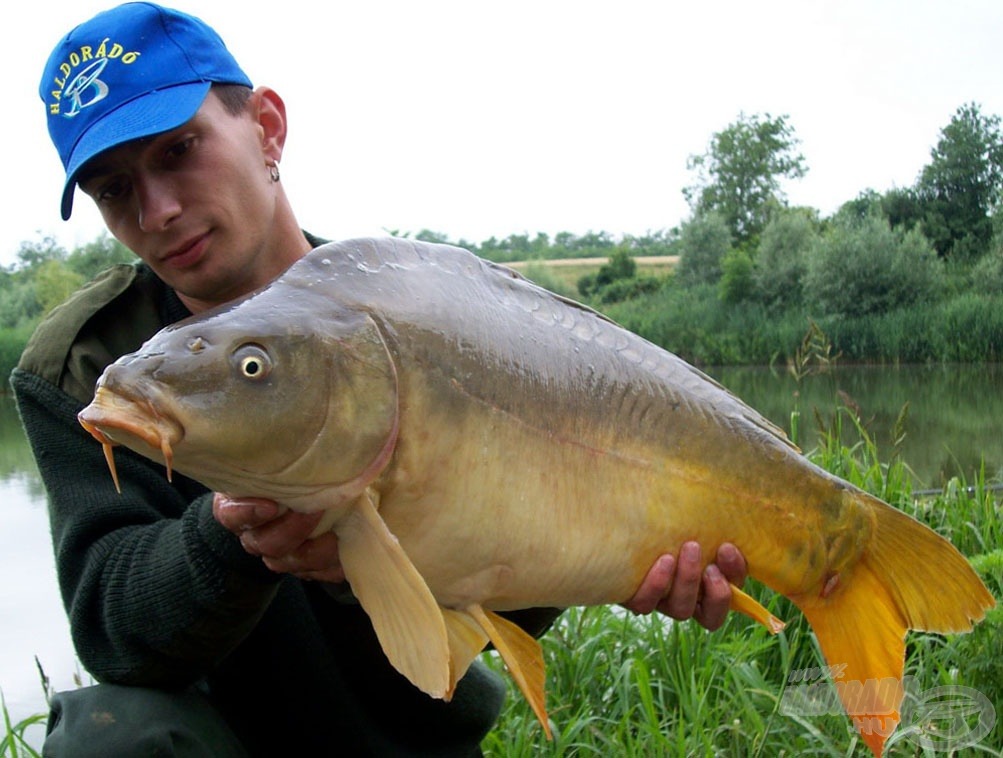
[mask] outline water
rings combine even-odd
[[[855,404],[869,434],[877,441],[882,461],[891,455],[893,430],[904,406],[908,403],[908,414],[904,428],[906,434],[900,445],[901,456],[914,473],[916,488],[939,488],[953,476],[972,482],[983,463],[988,479],[1003,479],[1003,364],[933,366],[863,366],[841,367],[797,381],[785,369],[753,368],[748,367],[711,369],[707,372],[790,434],[792,412],[797,406],[801,414],[799,445],[809,451],[818,441],[817,413],[829,425],[836,409],[845,403]],[[845,441],[852,442],[859,438],[847,433]]]
[[[68,626],[59,596],[42,484],[10,398],[0,396],[0,502],[3,508],[3,527],[0,531],[0,567],[5,578],[0,584],[0,683],[7,708],[14,722],[47,710],[36,657],[55,688],[62,689],[73,687],[79,667],[71,644]],[[37,748],[41,742],[42,726],[28,730],[29,743]]]
[[[984,460],[988,476],[998,477],[1003,468],[1003,367],[981,365],[936,367],[847,367],[797,382],[784,371],[761,368],[712,369],[708,372],[780,426],[789,430],[791,412],[798,403],[802,414],[801,446],[810,450],[815,440],[814,409],[828,420],[843,397],[854,402],[886,453],[890,448],[890,432],[906,400],[911,409],[902,450],[903,459],[916,471],[919,486],[933,487],[958,474],[970,480]],[[74,687],[74,676],[81,673],[72,649],[56,583],[45,506],[44,491],[10,398],[0,396],[0,502],[5,510],[0,535],[0,565],[6,578],[0,585],[0,685],[14,721],[46,710],[35,659],[36,655],[57,689]]]

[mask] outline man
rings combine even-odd
[[[334,534],[308,539],[320,516],[281,512],[275,503],[259,499],[233,500],[178,475],[168,484],[162,467],[132,454],[119,455],[120,497],[111,489],[99,446],[77,425],[76,414],[92,397],[95,379],[109,362],[134,349],[161,327],[234,298],[271,281],[321,240],[301,231],[284,191],[279,168],[286,136],[286,112],[280,96],[266,87],[254,89],[215,32],[193,17],[146,3],[130,3],[102,13],[71,31],[53,51],[40,84],[51,136],[66,169],[61,215],[69,218],[77,185],[96,203],[111,233],[140,257],[141,264],[114,268],[84,288],[40,325],[12,377],[22,418],[46,486],[59,581],[79,659],[102,684],[55,697],[45,755],[473,755],[497,716],[504,691],[500,681],[481,664],[472,665],[449,704],[428,698],[395,672],[384,657],[366,616],[348,592],[331,589],[344,580]],[[721,546],[716,564],[701,572],[700,547],[690,544],[659,559],[627,607],[642,614],[657,609],[714,628],[722,624],[730,597],[729,582],[744,582],[745,562],[734,546]],[[559,611],[531,609],[511,616],[533,634],[543,633]]]

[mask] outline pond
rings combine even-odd
[[[869,434],[878,443],[881,460],[887,460],[892,451],[894,429],[904,406],[908,406],[900,448],[901,456],[915,475],[914,488],[938,488],[954,476],[971,483],[984,462],[986,478],[998,480],[1003,476],[1003,365],[993,364],[965,365],[907,366],[842,366],[797,380],[784,368],[711,368],[706,372],[790,434],[792,411],[799,409],[801,418],[798,444],[807,451],[818,444],[817,414],[828,426],[837,408],[846,404],[855,408]],[[850,443],[860,438],[844,431],[844,440]]]
[[[999,479],[1003,466],[1003,367],[992,365],[920,367],[844,367],[797,381],[782,369],[756,368],[720,368],[708,372],[784,429],[789,430],[791,413],[797,405],[802,414],[800,445],[808,451],[816,443],[815,410],[828,421],[841,402],[853,402],[884,453],[890,450],[890,434],[904,404],[909,403],[909,414],[901,447],[903,457],[917,475],[917,487],[936,487],[955,475],[970,481],[984,460],[988,477]],[[15,721],[46,709],[35,661],[36,656],[57,689],[73,687],[74,676],[79,674],[56,584],[42,486],[11,399],[0,395],[0,499],[5,509],[0,539],[0,563],[7,578],[0,586],[3,624],[0,628],[0,687]]]

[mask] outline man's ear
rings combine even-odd
[[[253,93],[253,113],[262,131],[262,147],[265,157],[276,163],[280,162],[287,134],[286,110],[284,102],[277,92],[267,87],[259,87]]]

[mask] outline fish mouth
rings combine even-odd
[[[121,491],[112,449],[118,444],[134,449],[138,443],[160,453],[163,457],[169,482],[172,478],[173,448],[184,436],[182,425],[158,411],[153,403],[144,398],[132,398],[109,389],[104,386],[99,386],[91,403],[76,416],[81,426],[101,443],[117,492]]]

